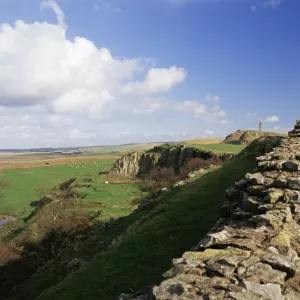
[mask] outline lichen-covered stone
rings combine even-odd
[[[265,198],[263,199],[268,203],[275,203],[283,199],[284,197],[284,192],[282,190],[273,188],[267,191],[267,194]]]

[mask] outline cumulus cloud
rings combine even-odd
[[[54,1],[43,2],[42,7],[49,7],[56,13],[58,24],[42,23],[36,22],[28,24],[20,20],[16,21],[14,25],[0,24],[0,105],[9,106],[29,106],[38,105],[46,107],[49,112],[63,114],[77,114],[86,115],[92,118],[107,118],[110,113],[117,108],[128,109],[139,106],[141,94],[144,98],[150,95],[163,93],[168,91],[185,80],[186,72],[183,68],[173,66],[165,68],[157,68],[149,67],[148,62],[137,58],[129,59],[113,57],[109,49],[98,47],[91,41],[83,37],[76,36],[72,41],[66,37],[66,31],[65,16],[59,5]],[[146,77],[140,81],[135,79],[142,76]]]
[[[203,120],[207,122],[218,122],[222,124],[226,124],[230,122],[227,119],[227,113],[218,105],[211,107],[206,104],[201,102],[202,101],[185,101],[175,106],[175,110],[185,112],[191,114],[195,116],[195,118]]]
[[[197,117],[201,115],[204,115],[207,111],[207,106],[204,104],[198,101],[185,101],[182,103],[178,104],[175,108],[175,110],[181,111],[193,114]]]
[[[279,120],[280,120],[278,116],[274,115],[268,117],[264,120],[267,122],[279,122]]]
[[[123,89],[124,94],[151,94],[163,92],[167,92],[176,85],[181,83],[185,80],[186,74],[185,69],[173,66],[169,68],[153,68],[148,71],[146,79],[143,81],[129,82]]]
[[[155,141],[157,136],[163,139],[181,139],[188,132],[197,133],[191,124],[183,125],[179,118],[185,118],[185,114],[191,114],[196,120],[225,124],[229,123],[226,112],[219,106],[220,97],[209,93],[198,101],[173,101],[167,98],[167,93],[186,80],[187,71],[179,66],[158,66],[153,58],[129,58],[115,57],[109,50],[80,35],[70,39],[67,34],[66,18],[60,6],[54,0],[49,0],[42,3],[42,9],[51,9],[55,14],[58,21],[53,24],[47,21],[29,23],[19,20],[12,24],[0,23],[0,142],[5,148],[32,147],[44,147],[97,144],[126,143],[131,140],[146,142],[145,128],[153,128],[153,134],[146,136]],[[157,131],[165,133],[159,136]]]

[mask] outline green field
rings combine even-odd
[[[243,145],[223,144],[194,144],[190,146],[192,146],[203,150],[210,151],[214,152],[218,154],[225,153],[231,153],[236,154],[243,150],[246,147]]]
[[[0,215],[12,215],[20,217],[27,217],[33,209],[30,205],[31,202],[39,200],[41,196],[37,189],[50,189],[72,177],[78,178],[78,181],[86,179],[93,179],[90,187],[80,188],[80,192],[87,194],[82,202],[84,210],[93,212],[97,208],[84,208],[84,202],[93,202],[102,203],[106,206],[103,210],[103,217],[105,218],[121,216],[130,213],[130,207],[127,201],[132,198],[134,191],[137,191],[137,186],[132,184],[104,184],[105,179],[105,175],[98,175],[99,172],[104,172],[110,170],[114,163],[114,160],[98,160],[93,162],[72,164],[73,165],[53,166],[26,169],[8,170],[2,172],[1,178],[9,183],[9,187],[5,191],[4,197],[0,202]]]
[[[78,252],[73,252],[69,249],[65,249],[56,259],[37,270],[35,274],[15,289],[9,299],[73,300],[80,299],[92,300],[97,299],[105,300],[116,299],[116,296],[123,292],[133,292],[153,284],[158,284],[162,279],[162,274],[170,268],[172,259],[181,256],[183,252],[195,246],[216,221],[219,217],[219,209],[225,198],[224,190],[254,168],[254,159],[247,158],[233,161],[204,175],[188,185],[174,190],[158,201],[151,203],[147,206],[113,222],[108,228],[96,228],[82,246]],[[63,271],[61,266],[76,258],[84,262],[84,267],[78,271],[67,274]]]

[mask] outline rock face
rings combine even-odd
[[[127,176],[138,176],[142,174],[147,173],[151,170],[157,167],[172,167],[176,169],[180,168],[187,163],[190,159],[195,158],[207,159],[212,158],[219,158],[224,161],[231,157],[231,154],[224,154],[219,156],[209,151],[205,151],[192,147],[188,147],[184,145],[167,146],[163,145],[155,147],[151,150],[146,153],[142,152],[134,152],[121,158],[117,161],[113,171],[119,174]]]
[[[297,120],[293,130],[288,133],[289,136],[292,137],[300,137],[300,120]]]
[[[131,298],[124,294],[122,299],[154,299],[159,300],[196,299],[277,300],[293,300],[300,299],[300,138],[293,133],[292,138],[288,137],[281,140],[281,144],[264,156],[257,157],[257,170],[252,174],[246,174],[244,178],[226,191],[227,199],[221,209],[221,217],[215,226],[198,244],[192,251],[184,253],[182,257],[173,260],[173,268],[166,273],[167,279],[158,286],[153,287],[150,293]]]

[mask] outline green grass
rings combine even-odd
[[[93,232],[77,253],[72,253],[67,248],[60,257],[40,268],[31,278],[15,289],[10,299],[74,300],[79,299],[91,300],[98,299],[104,300],[113,299],[122,292],[132,292],[153,284],[158,284],[162,279],[162,273],[170,268],[172,259],[181,256],[183,252],[195,246],[216,221],[219,217],[219,209],[224,201],[225,189],[254,168],[254,160],[250,159],[236,160],[205,174],[200,178],[181,188],[174,190],[159,201],[153,203],[149,206],[117,220],[108,228],[99,228]],[[85,268],[65,276],[61,266],[76,257],[85,261]]]
[[[14,215],[20,217],[27,217],[33,209],[30,205],[31,202],[39,200],[41,195],[37,192],[37,188],[50,188],[63,182],[71,177],[76,177],[80,180],[85,178],[100,179],[105,175],[98,176],[98,172],[108,171],[113,165],[114,161],[110,160],[98,160],[93,162],[73,164],[72,165],[54,166],[25,169],[10,170],[4,171],[1,179],[8,181],[10,185],[5,192],[4,198],[0,202],[0,214],[9,215]],[[83,201],[93,201],[107,204],[106,212],[104,218],[115,217],[119,215],[124,215],[129,213],[130,209],[127,203],[132,196],[137,187],[131,184],[117,185],[108,185],[95,181],[90,188],[82,188],[79,190],[87,194]],[[119,209],[112,206],[119,204]],[[122,213],[120,214],[120,209]]]
[[[192,146],[203,150],[210,151],[214,152],[218,154],[225,153],[231,153],[236,154],[243,150],[245,147],[244,145],[240,145],[224,144],[194,144],[190,146]]]
[[[102,220],[106,220],[112,217],[117,218],[121,216],[128,215],[132,210],[132,206],[129,200],[133,199],[135,192],[138,190],[138,186],[135,184],[107,184],[94,182],[89,188],[84,188],[80,189],[81,192],[86,193],[86,197],[85,197],[83,202],[95,202],[100,203],[105,205],[105,207],[100,209],[104,212],[100,215]],[[94,212],[94,211],[99,209],[95,208],[90,210],[90,212]],[[87,211],[86,209],[83,210]]]

